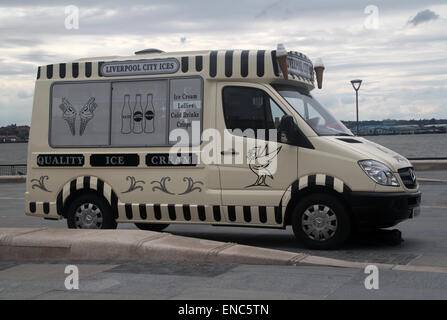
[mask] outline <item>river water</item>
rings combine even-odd
[[[436,157],[434,158],[442,157],[447,158],[447,134],[418,134],[416,135],[396,135],[372,136],[364,137],[367,139],[382,145],[408,158],[417,158]]]
[[[443,157],[447,158],[447,134],[421,134],[419,135],[397,135],[375,136],[368,136],[367,139],[389,148],[397,152],[406,157],[412,158],[429,157]],[[27,143],[0,143],[0,164],[25,164],[27,159]]]

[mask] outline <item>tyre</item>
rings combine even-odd
[[[117,224],[112,214],[112,210],[108,202],[103,198],[94,194],[83,194],[76,198],[69,206],[67,210],[67,224],[69,228],[74,229],[117,229]]]
[[[135,223],[135,225],[138,229],[148,231],[161,231],[168,227],[170,225],[168,224],[160,224],[142,223]]]
[[[326,194],[311,194],[302,199],[295,208],[292,218],[292,223],[293,231],[297,239],[301,241],[308,247],[314,249],[335,249],[345,242],[350,235],[351,231],[351,220],[346,207],[339,199],[334,196]]]

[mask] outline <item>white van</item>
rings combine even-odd
[[[120,222],[129,222],[144,230],[162,230],[172,223],[179,223],[284,228],[291,224],[297,238],[311,248],[334,248],[343,243],[355,228],[387,228],[418,214],[421,196],[412,166],[407,159],[386,148],[354,135],[311,96],[314,86],[314,66],[306,56],[297,52],[286,52],[286,66],[276,50],[241,50],[169,52],[149,48],[129,57],[112,57],[90,58],[39,67],[35,90],[28,155],[28,174],[26,188],[26,214],[56,220],[66,218],[70,228],[113,229]]]

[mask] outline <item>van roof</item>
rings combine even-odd
[[[199,75],[208,80],[221,80],[225,79],[231,81],[251,81],[271,83],[273,82],[295,84],[299,83],[311,91],[314,87],[314,80],[313,67],[308,77],[301,74],[293,73],[289,71],[288,80],[284,80],[276,56],[276,50],[242,50],[238,49],[222,50],[184,51],[178,52],[161,52],[155,49],[150,49],[149,52],[144,52],[130,56],[112,56],[83,58],[67,63],[52,64],[38,67],[37,80],[73,80],[77,81],[86,80],[134,78],[150,78],[168,76],[182,76]],[[142,63],[149,63],[153,61],[162,62],[165,61],[174,61],[178,68],[172,72],[145,74],[106,74],[102,68],[107,65],[116,65]],[[303,54],[295,51],[291,51],[287,54],[305,62],[307,66],[312,66],[310,59]]]

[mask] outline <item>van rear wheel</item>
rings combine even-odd
[[[67,210],[67,224],[69,228],[74,229],[117,229],[117,224],[113,216],[111,207],[105,199],[94,194],[83,194],[74,200],[69,206]]]
[[[168,224],[160,224],[142,223],[135,223],[135,225],[138,229],[148,231],[161,231],[168,227],[170,225]]]
[[[351,220],[344,204],[334,196],[326,194],[312,194],[302,199],[296,207],[292,217],[292,225],[294,233],[297,239],[302,241],[308,247],[314,249],[335,249],[345,242],[351,233]]]

